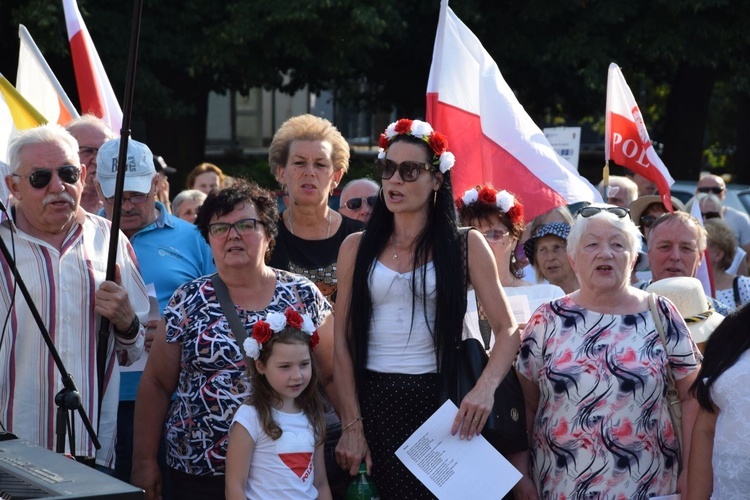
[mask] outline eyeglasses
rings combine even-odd
[[[345,205],[348,209],[353,211],[358,210],[362,207],[363,200],[365,200],[370,208],[373,208],[377,200],[377,195],[373,196],[356,198],[352,198],[346,201]]]
[[[705,212],[701,214],[703,218],[707,220],[712,219],[721,218],[721,213],[717,212]]]
[[[482,233],[485,238],[488,242],[498,242],[507,235],[509,234],[509,231],[505,231],[498,229],[493,229]]]
[[[208,228],[210,235],[216,238],[222,238],[227,237],[233,227],[239,235],[245,235],[250,234],[256,230],[258,224],[264,224],[261,222],[254,218],[245,218],[247,219],[242,219],[234,223],[214,223],[209,225]]]
[[[391,178],[397,169],[401,178],[404,182],[413,182],[417,180],[422,170],[432,171],[434,167],[427,163],[412,161],[405,161],[398,164],[389,159],[376,159],[375,164],[376,170],[381,179],[387,180]]]
[[[717,195],[721,194],[724,190],[724,188],[720,187],[700,187],[696,190],[701,193],[712,193]]]
[[[92,147],[80,146],[78,152],[79,156],[83,157],[84,156],[88,157],[97,155],[99,148]]]
[[[129,202],[135,205],[141,204],[145,203],[148,199],[149,193],[145,194],[141,194],[133,195],[129,197],[122,197],[122,203]],[[109,204],[113,204],[115,199],[114,197],[109,197],[104,200]]]
[[[52,178],[53,169],[39,169],[26,176],[13,173],[13,176],[21,178],[28,179],[30,185],[36,189],[42,189],[48,185]],[[56,171],[58,176],[65,184],[74,184],[80,179],[81,168],[71,165],[67,165],[57,168]]]
[[[652,215],[642,215],[639,220],[639,224],[641,227],[650,228],[656,220],[659,217]]]
[[[580,209],[576,214],[584,218],[588,218],[597,214],[604,211],[611,213],[615,215],[619,218],[624,218],[629,215],[630,211],[626,208],[611,206],[613,207],[586,206]]]

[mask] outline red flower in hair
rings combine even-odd
[[[297,329],[301,329],[303,322],[303,318],[298,312],[291,308],[288,308],[285,313],[287,320],[287,325]]]
[[[516,202],[507,213],[509,217],[512,224],[515,225],[522,222],[524,214],[522,205],[516,201]]]
[[[408,133],[411,129],[412,124],[412,120],[404,118],[399,120],[398,121],[395,126],[395,132],[399,134],[404,134]]]
[[[483,186],[478,192],[478,200],[484,203],[492,205],[496,205],[496,195],[494,191],[486,186]]]
[[[318,345],[320,338],[317,330],[315,330],[312,335],[311,338],[311,348],[314,349]]]
[[[271,339],[273,333],[270,326],[267,322],[261,320],[255,323],[252,330],[252,337],[260,344],[264,344]]]
[[[379,147],[385,150],[389,147],[389,142],[387,136],[383,133],[381,134],[380,134],[378,143]]]
[[[436,131],[433,131],[429,138],[429,144],[435,155],[439,156],[446,152],[448,147],[447,138],[442,134]]]

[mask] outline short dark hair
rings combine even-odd
[[[209,243],[209,225],[214,217],[218,217],[232,212],[238,204],[250,202],[256,209],[258,220],[262,223],[269,241],[269,246],[266,257],[271,255],[278,232],[278,203],[275,197],[266,189],[259,187],[256,183],[242,179],[237,179],[231,185],[218,191],[214,190],[206,198],[198,212],[195,224],[205,239]]]

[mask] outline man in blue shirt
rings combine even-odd
[[[145,144],[129,139],[128,145],[126,169],[120,218],[120,230],[129,238],[136,255],[144,282],[148,285],[153,285],[159,307],[151,312],[146,335],[146,350],[149,349],[159,318],[175,289],[184,283],[204,275],[215,273],[215,268],[210,248],[196,227],[170,214],[164,205],[156,200],[160,179],[156,172],[152,153]],[[128,367],[121,375],[116,464],[115,471],[118,478],[129,482],[132,453],[134,403],[138,385],[146,360],[132,367]],[[112,219],[120,138],[105,142],[99,149],[97,159],[98,168],[96,176],[97,191],[103,203],[107,218]]]

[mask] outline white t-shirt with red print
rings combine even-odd
[[[245,490],[246,498],[251,499],[286,498],[307,498],[314,499],[319,496],[314,484],[314,476],[313,457],[315,449],[315,436],[311,425],[303,412],[293,414],[272,410],[272,416],[282,430],[282,436],[275,441],[263,431],[256,409],[252,406],[244,404],[236,411],[232,425],[237,424],[242,425],[248,432],[255,443],[249,474]]]

